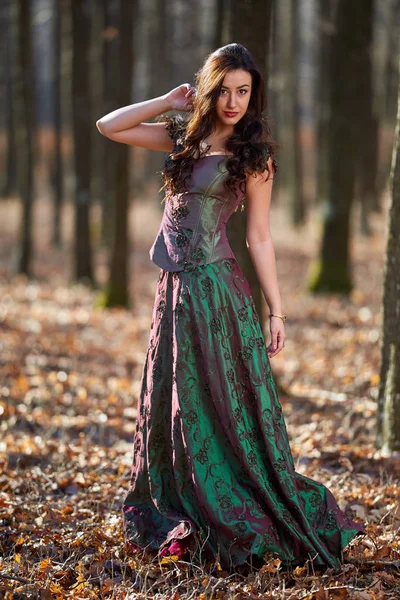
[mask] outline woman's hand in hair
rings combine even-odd
[[[184,83],[170,91],[164,96],[169,105],[172,110],[179,110],[188,111],[193,108],[193,97],[196,92],[195,88],[188,83]]]

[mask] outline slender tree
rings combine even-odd
[[[90,29],[90,7],[89,0],[71,0],[72,20],[72,98],[75,175],[75,259],[74,264],[75,278],[93,284],[92,253],[90,236],[91,172],[91,128],[93,124],[90,91],[90,73],[88,33]]]
[[[397,60],[400,50],[400,0],[391,0],[387,3],[377,3],[376,6],[379,10],[380,18],[386,23],[390,23],[390,28],[385,24],[384,33],[386,37],[386,44],[385,63],[379,75],[379,79],[375,78],[375,89],[379,86],[380,99],[379,106],[380,125],[383,131],[388,130],[393,134],[397,107],[397,96],[398,82],[400,75],[398,72]],[[391,152],[392,144],[387,139],[387,143],[381,145],[379,159],[377,183],[377,200],[372,207],[377,213],[380,209],[381,203],[379,202],[386,190],[387,183],[391,165]]]
[[[365,3],[337,0],[334,38],[329,61],[330,85],[329,94],[330,100],[329,123],[328,172],[327,202],[323,204],[323,232],[320,256],[311,266],[309,287],[313,292],[323,291],[343,293],[349,293],[352,288],[352,280],[350,268],[350,214],[354,197],[356,170],[356,157],[361,145],[366,143],[361,134],[359,115],[359,65],[360,57],[365,51],[365,32],[366,22],[362,17]]]
[[[385,89],[385,119],[392,123],[392,116],[396,115],[398,81],[400,76],[398,69],[397,59],[400,48],[400,0],[393,0],[390,2],[389,15],[389,21],[391,26],[387,28],[388,42],[388,49],[386,57],[386,67],[384,75]]]
[[[197,0],[174,0],[172,4],[174,11],[174,22],[172,44],[174,59],[174,72],[179,82],[191,81],[193,77],[193,66],[196,65],[200,66],[200,62],[203,58],[200,52],[201,46],[201,36],[200,27],[202,4]]]
[[[172,87],[172,63],[168,48],[171,47],[171,30],[167,27],[168,23],[168,10],[171,6],[163,0],[153,0],[150,5],[149,26],[147,34],[149,75],[148,88],[148,97],[152,98],[167,92]],[[161,171],[165,157],[162,153],[151,151],[147,153],[147,159],[144,171],[146,181],[153,180],[157,172]],[[187,21],[191,23],[196,22],[192,15],[191,19]]]
[[[5,153],[5,166],[1,181],[1,196],[7,197],[14,193],[17,189],[16,172],[16,151],[15,128],[13,104],[12,97],[13,58],[15,46],[15,29],[12,25],[12,18],[11,1],[1,6],[0,11],[1,27],[4,34],[1,38],[1,66],[4,83],[4,96],[2,100],[4,108],[4,120],[3,124],[6,136]]]
[[[238,0],[232,0],[232,8],[231,39],[244,45],[253,55],[264,74],[266,74],[268,61],[269,39],[271,28],[272,0],[247,0],[243,2]],[[237,210],[231,217],[227,225],[227,236],[234,252],[251,286],[254,299],[258,313],[262,316],[262,298],[260,285],[246,244],[246,212]],[[257,15],[256,20],[253,15]]]
[[[215,16],[213,22],[213,34],[211,43],[212,45],[212,51],[219,47],[225,44],[225,28],[224,30],[225,16],[229,13],[224,9],[226,8],[227,0],[215,0],[214,10],[215,12]]]
[[[282,125],[285,121],[281,117],[280,111],[282,104],[282,72],[283,68],[282,61],[281,30],[280,25],[279,0],[272,0],[271,28],[269,58],[269,71],[268,84],[267,88],[269,93],[269,112],[272,118],[271,121],[273,126],[275,139],[281,141],[281,132],[283,129]],[[275,203],[280,196],[280,189],[282,185],[282,178],[277,177],[274,182],[274,195]],[[278,160],[280,167],[281,165],[282,157],[280,156]],[[283,167],[279,171],[284,171]]]
[[[103,63],[104,41],[107,34],[104,24],[104,18],[105,14],[102,0],[91,0],[91,11],[92,15],[91,24],[92,31],[91,54],[91,71],[92,107],[95,120],[104,114],[104,68]],[[94,243],[103,243],[103,229],[104,223],[102,218],[106,201],[106,194],[105,177],[106,163],[105,158],[108,145],[107,140],[103,136],[99,139],[97,127],[93,127],[91,132],[92,140],[92,201],[101,208],[100,217],[99,229],[95,228]]]
[[[128,237],[129,187],[129,146],[119,143],[116,147],[116,168],[114,185],[116,190],[116,202],[114,214],[114,229],[110,275],[105,301],[105,306],[130,306],[128,283],[129,241]],[[123,106],[131,103],[132,74],[133,70],[133,50],[132,35],[136,3],[121,1],[119,11],[119,46],[118,77],[116,81],[118,93],[118,106]]]
[[[116,109],[118,105],[117,94],[117,89],[115,84],[116,78],[115,76],[118,71],[119,49],[119,0],[102,0],[104,30],[103,37],[103,106],[101,114],[105,114]],[[116,201],[115,175],[117,156],[117,145],[109,143],[105,138],[98,142],[103,145],[104,149],[103,157],[104,159],[104,199],[102,213],[102,241],[110,250],[113,242],[113,231],[114,213]]]
[[[317,204],[325,205],[328,201],[328,193],[329,169],[328,150],[331,106],[329,101],[330,95],[330,89],[331,81],[327,67],[329,65],[334,35],[334,0],[321,0],[318,4],[318,15],[317,19],[318,27],[318,45],[317,50],[318,56],[317,60],[318,70],[316,97],[316,142],[317,146],[316,167],[317,172],[316,175],[317,191],[316,196]]]
[[[356,157],[356,179],[357,195],[361,204],[361,232],[369,234],[368,214],[376,203],[377,193],[376,179],[378,162],[378,120],[374,114],[372,82],[372,48],[373,0],[367,0],[363,4],[359,14],[360,23],[357,32],[359,38],[359,45],[358,56],[354,58],[359,62],[354,75],[358,82],[358,110],[351,124],[352,129],[358,128],[357,137],[359,141],[358,150]],[[332,107],[329,102],[331,85],[335,85],[336,80],[329,77],[331,71],[325,67],[330,63],[330,56],[334,39],[335,26],[333,20],[335,16],[335,0],[322,0],[318,5],[319,12],[318,17],[319,46],[318,51],[318,96],[316,104],[317,116],[317,198],[319,203],[328,203],[329,171],[328,148],[330,137],[330,123]]]
[[[291,218],[294,225],[297,226],[304,223],[306,210],[303,189],[303,181],[301,165],[302,161],[300,130],[300,113],[301,111],[299,93],[299,72],[300,36],[299,32],[300,26],[300,16],[301,4],[296,0],[290,0],[290,8],[287,14],[289,21],[289,28],[290,34],[288,38],[290,68],[287,69],[288,77],[288,92],[287,99],[290,105],[289,113],[290,119],[287,125],[291,139],[288,148],[292,149],[289,155],[291,162],[289,176],[289,180],[291,184],[289,196],[291,204]]]
[[[356,157],[356,192],[361,205],[361,214],[360,230],[365,235],[370,235],[369,215],[377,197],[378,139],[378,122],[374,112],[372,70],[373,19],[374,13],[374,0],[364,0],[363,9],[360,13],[359,33],[360,37],[360,48],[357,73],[358,81],[358,110],[357,119],[359,147]],[[364,139],[368,143],[362,143]]]
[[[390,205],[383,288],[381,351],[380,384],[378,396],[378,425],[377,436],[378,446],[382,448],[384,452],[400,452],[400,446],[400,86],[399,84],[397,120],[394,141],[389,185],[390,189]]]
[[[53,162],[51,166],[51,178],[54,195],[53,238],[53,243],[56,247],[61,245],[61,210],[63,198],[62,139],[61,87],[61,78],[62,28],[61,29],[63,4],[60,4],[57,0],[53,0],[53,39],[52,43],[53,49],[53,102],[54,124],[54,145]]]
[[[32,243],[32,215],[33,193],[33,153],[34,110],[33,58],[32,41],[31,6],[31,1],[19,0],[15,2],[17,33],[17,42],[16,46],[17,56],[13,79],[14,97],[14,121],[16,125],[17,167],[17,181],[19,193],[22,200],[22,218],[19,243],[15,268],[17,272],[31,275]]]

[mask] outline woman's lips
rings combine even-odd
[[[239,112],[234,112],[224,111],[224,114],[228,117],[233,117],[237,115],[238,113]]]

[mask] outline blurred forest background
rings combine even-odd
[[[8,594],[33,582],[61,598],[79,582],[87,597],[104,597],[130,586],[135,565],[117,549],[122,542],[119,503],[127,487],[140,378],[146,349],[158,269],[147,256],[161,220],[160,172],[166,155],[116,143],[101,136],[94,123],[103,115],[121,106],[158,96],[184,82],[192,83],[208,52],[233,41],[243,43],[253,54],[265,74],[269,118],[274,138],[280,146],[270,217],[284,311],[288,315],[286,347],[273,361],[297,470],[326,483],[353,517],[368,521],[374,543],[365,543],[353,558],[366,585],[377,585],[367,565],[399,560],[398,529],[399,463],[393,458],[400,449],[400,201],[399,102],[400,0],[2,0],[0,4],[1,53],[0,122],[0,406],[2,439],[0,446],[1,589]],[[245,245],[245,214],[236,213],[228,224],[229,240],[250,282],[266,327],[269,318]],[[55,576],[54,557],[74,557],[62,583]],[[381,594],[398,589],[399,580],[392,574],[379,584]],[[97,572],[83,560],[91,546]],[[76,541],[77,521],[83,532],[80,545]]]

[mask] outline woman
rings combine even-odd
[[[130,488],[123,505],[125,532],[131,548],[162,556],[169,554],[216,557],[224,568],[244,564],[249,557],[278,556],[285,565],[302,564],[308,558],[316,565],[340,568],[343,549],[355,535],[366,533],[363,526],[352,521],[339,508],[331,492],[324,485],[296,472],[269,359],[277,355],[284,345],[285,331],[269,222],[269,213],[273,178],[277,168],[264,109],[264,81],[249,52],[243,45],[232,43],[211,53],[196,76],[196,87],[184,83],[163,96],[118,109],[97,121],[98,130],[112,140],[169,153],[162,175],[166,189],[164,215],[149,257],[160,267],[147,352],[141,381]],[[226,237],[225,224],[239,205],[246,208],[246,242],[270,311],[271,342],[267,349],[248,281],[239,266]],[[172,109],[188,112],[188,117],[162,115]],[[158,122],[144,122],[158,116]]]

